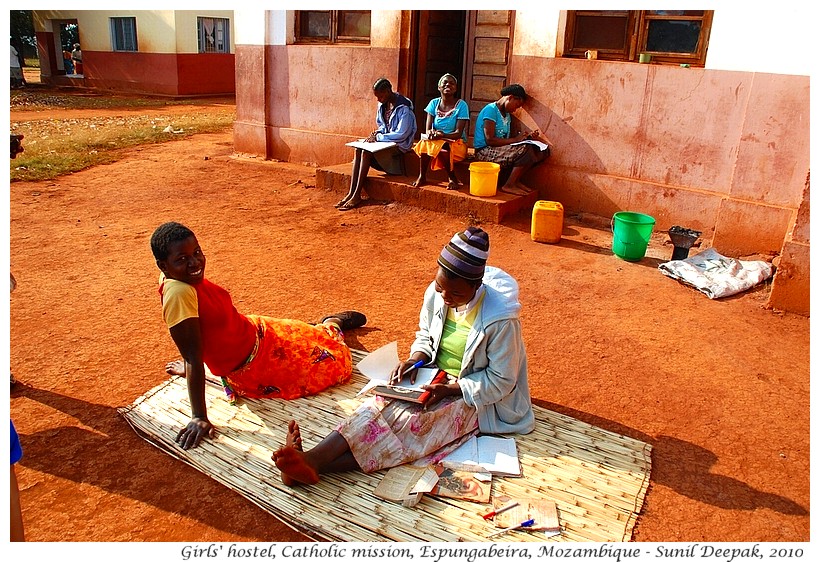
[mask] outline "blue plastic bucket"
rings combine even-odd
[[[613,237],[612,250],[616,256],[627,261],[640,261],[645,255],[655,222],[654,218],[646,214],[631,212],[618,212],[613,215],[612,226]]]

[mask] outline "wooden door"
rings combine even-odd
[[[454,10],[418,11],[418,21],[415,86],[411,99],[414,103],[419,133],[424,132],[426,121],[426,114],[424,110],[430,100],[439,96],[438,81],[443,74],[448,73],[455,75],[458,81],[460,96],[464,81],[464,66],[465,32],[467,12]]]
[[[508,67],[511,58],[514,21],[514,11],[504,10],[481,10],[469,12],[467,32],[466,74],[467,78],[462,88],[462,96],[470,105],[471,121],[473,127],[478,113],[487,103],[497,100],[500,96],[500,90],[507,85]]]

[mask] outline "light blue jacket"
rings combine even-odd
[[[478,410],[479,430],[483,433],[530,433],[535,427],[527,376],[527,358],[519,319],[518,284],[509,274],[495,267],[487,267],[484,274],[485,295],[468,336],[460,376],[458,380],[465,402]],[[433,282],[426,290],[415,340],[411,347],[411,353],[419,351],[435,359],[441,341],[447,309]]]
[[[377,130],[376,141],[391,141],[396,143],[398,148],[404,152],[409,151],[413,143],[417,128],[416,118],[412,101],[396,92],[396,104],[388,122],[385,122],[382,103],[378,103],[376,118]]]

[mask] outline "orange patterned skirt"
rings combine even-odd
[[[314,325],[298,320],[270,318],[266,316],[246,315],[257,327],[257,344],[245,364],[222,379],[229,396],[232,390],[236,395],[252,398],[275,398],[292,399],[316,394],[331,386],[349,381],[352,373],[352,359],[350,351],[344,340],[342,332],[335,327],[324,324]]]

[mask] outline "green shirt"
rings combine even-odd
[[[435,362],[438,367],[456,378],[460,375],[464,353],[466,348],[467,338],[474,322],[484,296],[483,291],[475,305],[463,314],[458,313],[452,309],[448,309],[447,316],[444,323],[441,341]]]

